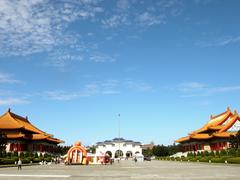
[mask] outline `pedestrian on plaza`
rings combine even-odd
[[[22,167],[22,162],[20,158],[19,159],[17,163],[18,167],[18,170],[21,170],[22,169],[21,165]]]

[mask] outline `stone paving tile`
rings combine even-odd
[[[148,180],[170,180],[174,179],[179,180],[217,180],[215,179],[224,180],[240,180],[240,166],[238,165],[215,164],[201,163],[175,162],[160,161],[142,162],[135,163],[132,161],[124,161],[111,165],[101,165],[79,166],[51,165],[23,167],[22,171],[18,171],[17,168],[0,168],[0,179],[9,180],[29,180],[33,179],[66,180],[73,180],[77,179],[82,180],[128,180],[133,179]]]

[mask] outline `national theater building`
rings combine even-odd
[[[230,108],[229,108],[224,112],[216,116],[211,116],[209,121],[201,128],[190,133],[189,134],[188,136],[179,139],[175,141],[179,143],[183,146],[183,151],[200,151],[198,150],[214,151],[226,149],[230,147],[229,139],[231,135],[236,135],[236,134],[240,129],[240,118],[237,112],[238,111],[231,112]]]
[[[1,133],[5,135],[7,140],[6,152],[25,152],[50,153],[54,152],[54,150],[59,143],[63,143],[63,141],[55,138],[54,139],[53,135],[47,133],[39,129],[32,124],[30,122],[27,117],[22,117],[16,114],[15,114],[9,109],[6,113],[1,116],[0,117],[0,129]]]

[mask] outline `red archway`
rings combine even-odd
[[[83,163],[83,159],[86,158],[87,154],[87,153],[86,149],[82,146],[80,142],[78,142],[80,141],[76,142],[74,146],[70,148],[67,154],[68,159],[68,163],[71,164],[81,164]]]

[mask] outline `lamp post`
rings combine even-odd
[[[118,146],[119,144],[118,151],[118,157],[120,160],[120,153],[121,155],[120,150],[120,114],[118,114],[118,139],[119,143]],[[119,161],[118,160],[118,162],[119,162]]]

